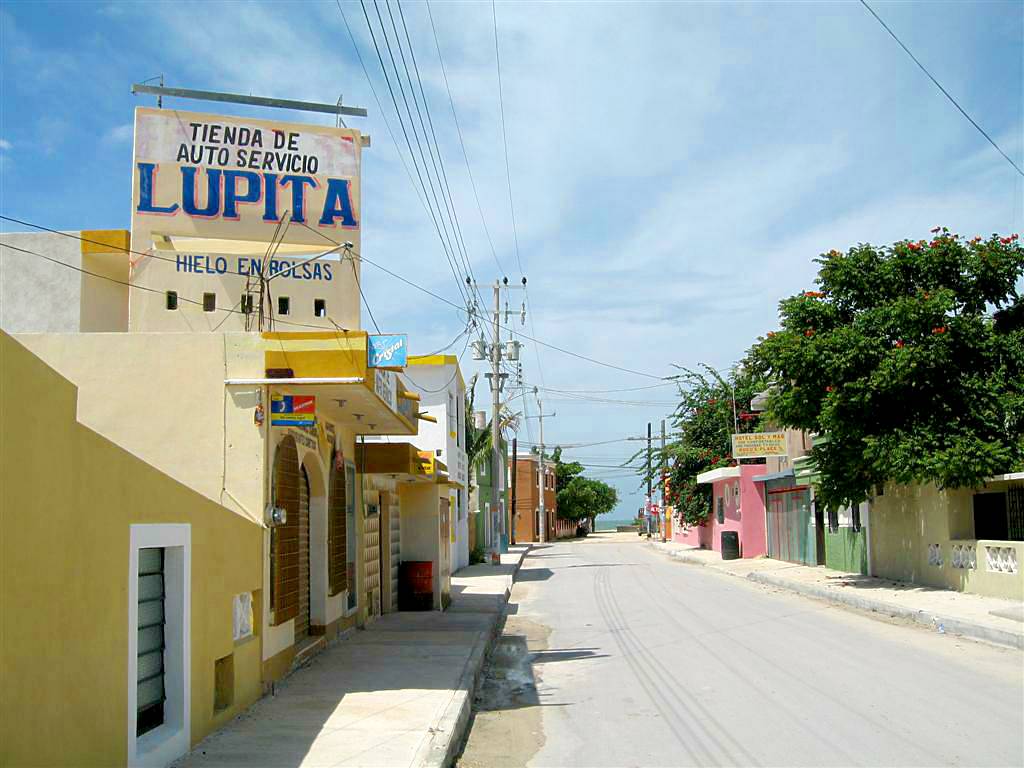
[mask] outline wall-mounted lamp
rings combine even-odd
[[[275,506],[269,503],[265,511],[265,524],[271,528],[281,526],[287,524],[287,510],[283,507]]]

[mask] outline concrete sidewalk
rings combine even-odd
[[[650,545],[684,562],[708,567],[723,573],[859,609],[910,620],[939,630],[1024,650],[1024,604],[1018,601],[987,597],[832,570],[822,567],[803,566],[766,558],[742,559],[723,561],[719,553],[675,543],[663,543],[651,540]]]
[[[264,698],[229,725],[205,739],[174,765],[186,768],[213,766],[445,766],[452,760],[468,724],[476,684],[487,655],[493,643],[514,577],[529,547],[523,545],[502,556],[502,565],[479,565],[463,569],[452,577],[452,603],[447,612],[401,612],[380,617],[365,630],[355,630],[278,685],[275,695]]]

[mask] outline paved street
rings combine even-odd
[[[909,625],[885,621],[678,562],[642,544],[635,535],[602,534],[588,539],[535,547],[526,558],[511,596],[508,619],[478,701],[479,710],[461,759],[463,768],[491,766],[854,765],[1021,765],[1024,760],[1024,666],[1020,653]]]

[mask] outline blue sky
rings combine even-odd
[[[665,376],[673,364],[727,366],[775,323],[778,299],[811,286],[816,254],[860,242],[923,236],[940,223],[966,235],[1024,230],[1022,179],[942,96],[860,4],[504,3],[497,4],[510,164],[520,258],[529,281],[534,330],[541,339],[617,365]],[[374,136],[363,166],[363,254],[450,299],[458,296],[440,246],[395,151],[335,3],[0,3],[0,208],[5,214],[64,229],[129,227],[132,109],[154,100],[130,95],[131,83],[162,74],[169,85],[323,101],[344,100],[370,109],[370,118],[349,122]],[[1024,3],[875,3],[874,7],[932,72],[1018,164],[1024,164]],[[511,281],[518,282],[501,137],[490,3],[435,3],[431,6],[482,207],[499,259]],[[498,277],[458,143],[424,4],[403,3],[475,274],[482,283]],[[572,400],[550,392],[544,409],[558,411],[544,429],[549,442],[592,442],[639,433],[669,412],[667,387],[603,396],[651,403],[634,405]],[[430,352],[451,340],[463,325],[457,312],[367,266],[364,279],[368,302],[384,331],[409,331],[414,352]],[[529,346],[522,351],[526,381],[555,388],[592,390],[642,387],[655,381]],[[345,1],[345,11],[390,120],[396,121],[358,3]],[[636,443],[616,443],[566,452],[603,465],[628,456]],[[626,514],[641,503],[633,480],[617,478]],[[521,438],[536,440],[536,419],[531,419]],[[324,122],[330,119],[283,113],[280,118]],[[476,401],[489,399],[482,383]]]

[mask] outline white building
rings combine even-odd
[[[447,465],[450,481],[450,507],[452,511],[451,543],[453,571],[468,565],[470,548],[468,522],[468,480],[465,438],[465,384],[459,366],[458,358],[453,355],[409,356],[405,374],[407,386],[421,395],[420,411],[434,418],[436,423],[421,420],[418,433],[412,440],[420,450],[432,451],[435,457]]]

